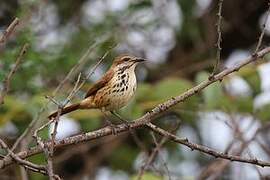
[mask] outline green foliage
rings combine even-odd
[[[48,180],[48,176],[46,176],[42,174],[34,172],[31,172],[30,175],[30,179],[37,180]]]
[[[254,93],[254,95],[256,95],[260,93],[261,91],[261,82],[259,74],[256,67],[254,65],[251,65],[247,66],[241,69],[238,73],[239,75],[245,79],[252,89]]]
[[[222,106],[223,104],[222,100],[225,98],[224,95],[222,88],[219,82],[215,82],[217,83],[214,83],[209,86],[202,91],[202,97],[205,104],[206,109],[214,109]],[[209,77],[209,74],[205,72],[201,72],[197,74],[196,79],[196,80],[198,83],[201,82]]]
[[[147,0],[132,2],[127,10],[115,12],[107,12],[104,21],[86,24],[81,23],[82,19],[76,18],[80,9],[86,1],[82,0],[76,1],[64,1],[59,0],[50,2],[57,7],[57,12],[60,18],[60,22],[56,28],[62,29],[71,24],[76,26],[64,43],[59,42],[44,49],[38,49],[39,40],[36,32],[27,27],[19,29],[1,51],[0,56],[0,81],[7,74],[14,63],[23,44],[28,42],[30,46],[17,72],[12,77],[10,91],[5,99],[5,103],[0,109],[0,127],[11,120],[16,126],[21,134],[40,110],[47,102],[44,96],[52,93],[54,89],[65,77],[70,70],[78,61],[89,47],[106,36],[105,40],[93,48],[88,60],[79,71],[85,75],[89,70],[106,51],[116,44],[126,40],[122,35],[130,29],[138,29],[147,35],[148,30],[159,27],[160,23],[158,18],[144,25],[130,25],[129,18],[133,13],[145,9],[154,9],[153,1]],[[240,70],[237,74],[246,80],[252,89],[252,96],[234,96],[224,90],[223,84],[227,79],[222,82],[217,82],[207,87],[203,91],[180,103],[156,119],[155,123],[168,130],[175,125],[175,121],[180,119],[192,127],[196,122],[197,111],[207,111],[222,110],[229,112],[253,114],[263,122],[270,120],[270,103],[254,111],[253,105],[254,97],[261,92],[261,81],[256,66],[253,64]],[[209,73],[202,71],[187,77],[179,77],[159,79],[155,78],[149,82],[147,81],[139,83],[136,95],[130,105],[118,111],[125,120],[133,120],[141,116],[160,103],[179,95],[209,77]],[[182,29],[177,32],[177,49],[185,50],[189,49],[202,51],[203,40],[211,41],[211,37],[204,37],[203,33],[209,34],[203,30],[209,29],[201,26],[199,18],[195,17],[196,0],[178,0],[183,16]],[[112,150],[112,154],[105,160],[113,169],[121,169],[130,174],[134,172],[132,168],[134,161],[141,150],[128,140]],[[104,117],[99,110],[80,110],[67,115],[80,123],[83,132],[88,132],[104,126]],[[172,163],[180,163],[184,158],[177,145],[169,142],[163,146],[169,152]],[[28,17],[29,7],[38,5],[39,1],[26,1],[21,4],[16,14],[20,17]],[[148,150],[153,147],[153,140],[146,129],[141,129],[136,132]],[[181,57],[187,55],[191,59],[208,59],[214,48],[202,53],[206,56],[202,58],[202,54],[197,52],[192,54],[180,52]],[[56,99],[62,101],[72,86],[71,82],[75,81],[74,76],[65,85],[57,95]],[[113,51],[104,60],[102,66],[106,68],[110,66],[117,53]],[[165,178],[146,171],[141,179],[150,180],[158,180]],[[40,164],[46,162],[43,153],[29,158],[32,162]],[[38,133],[43,140],[48,140],[48,127]],[[46,177],[37,173],[31,173],[31,179],[47,179]],[[120,123],[116,117],[110,116],[113,122]],[[173,51],[171,56],[178,56],[177,52]],[[134,175],[130,179],[137,179],[138,175]],[[83,87],[90,87],[90,82]],[[81,99],[73,99],[74,103]],[[190,62],[186,62],[187,68]],[[85,89],[79,92],[83,94]],[[26,27],[28,22],[24,22]],[[46,117],[49,112],[45,112]]]
[[[108,160],[111,164],[111,167],[115,169],[121,169],[126,171],[130,171],[130,167],[132,167],[132,165],[136,157],[139,152],[137,148],[134,148],[126,144],[125,145],[119,146],[115,149],[114,150],[111,155],[108,159]],[[122,163],[119,163],[120,162]]]
[[[267,104],[263,106],[256,110],[255,113],[256,117],[257,117],[264,122],[269,121],[270,117],[270,112],[269,114],[270,110],[270,104]]]
[[[44,154],[39,154],[32,156],[28,158],[28,160],[34,163],[39,164],[43,164],[44,163],[46,158]]]
[[[155,99],[157,99],[161,101],[163,101],[168,98],[171,97],[176,96],[180,94],[185,91],[192,86],[191,82],[188,81],[184,79],[178,79],[174,78],[176,79],[165,79],[159,82],[155,87],[155,91],[153,92]]]
[[[87,132],[96,129],[101,126],[102,121],[101,118],[101,114],[99,113],[95,110],[83,110],[79,112],[75,112],[70,116],[74,119],[79,121],[81,125],[83,132]]]
[[[145,180],[162,180],[165,178],[162,177],[149,172],[145,172],[142,176],[142,179]],[[140,175],[135,175],[131,177],[131,180],[137,180],[139,176]]]
[[[1,108],[0,115],[0,124],[3,124],[8,121],[12,121],[16,124],[17,124],[20,131],[21,133],[26,126],[27,128],[27,124],[25,120],[29,119],[32,116],[26,111],[25,106],[26,108],[25,103],[22,103],[22,101],[13,97],[9,96],[8,95],[5,99],[5,103],[3,108]]]
[[[202,91],[202,96],[205,106],[204,106],[206,110],[222,109],[230,112],[234,112],[247,113],[253,112],[253,98],[248,96],[232,96],[224,91],[220,82],[217,82],[212,84],[206,88]],[[198,83],[208,78],[209,74],[205,72],[200,72],[199,74],[198,72],[196,79]],[[249,79],[252,79],[251,75]]]
[[[193,15],[195,11],[194,10],[196,4],[195,0],[178,0],[179,3],[182,11],[183,13],[183,22],[181,31],[179,33],[179,39],[181,39],[181,44],[183,44],[187,46],[190,46],[191,44],[196,42],[200,36],[200,30],[199,25],[196,19],[195,20]]]
[[[129,9],[131,12],[134,11],[140,10],[144,8],[151,8],[152,4],[150,0],[141,0],[143,1],[139,1],[135,3],[132,3],[129,8]]]

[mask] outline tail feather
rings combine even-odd
[[[80,108],[80,103],[76,103],[71,105],[70,105],[63,108],[60,115],[66,114],[70,112],[74,111]],[[55,118],[57,116],[58,112],[59,111],[56,111],[52,113],[47,117],[50,119]]]

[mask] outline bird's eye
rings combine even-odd
[[[122,59],[124,60],[122,61],[129,61],[130,58],[126,57]]]

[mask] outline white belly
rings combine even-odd
[[[112,81],[110,82],[116,82],[118,83],[114,83],[112,90],[111,88],[111,92],[108,96],[109,102],[109,104],[104,108],[109,111],[119,109],[127,105],[131,100],[135,93],[137,84],[136,82],[136,78],[135,73],[126,73],[115,77],[116,78]]]

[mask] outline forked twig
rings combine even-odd
[[[10,87],[10,82],[12,77],[17,70],[21,62],[23,57],[27,51],[27,50],[29,46],[27,43],[25,44],[24,44],[20,51],[18,56],[17,57],[14,65],[11,69],[10,71],[6,76],[3,81],[3,86],[1,91],[0,92],[0,105],[4,103],[4,98],[8,92]]]
[[[8,27],[7,29],[3,31],[0,37],[0,43],[4,43],[12,33],[15,29],[16,27],[19,23],[19,19],[16,17]]]

